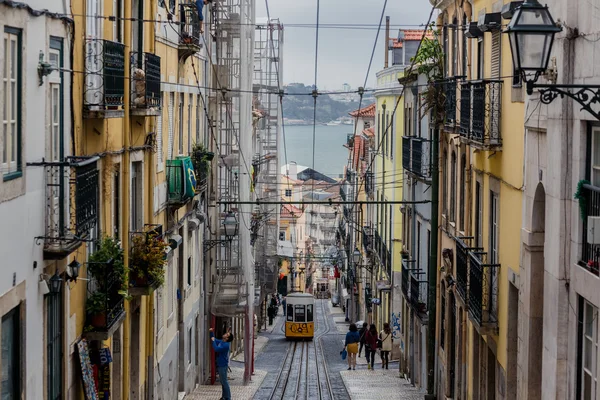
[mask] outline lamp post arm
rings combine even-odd
[[[540,102],[543,104],[550,104],[559,96],[562,98],[567,97],[572,99],[581,105],[581,111],[586,111],[592,115],[598,120],[600,120],[600,111],[597,111],[592,108],[593,105],[600,106],[600,85],[580,85],[564,84],[550,85],[536,84],[533,82],[527,82],[527,92],[531,95],[534,89],[538,89],[540,93]]]

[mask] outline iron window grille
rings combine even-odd
[[[498,284],[500,264],[487,264],[487,253],[478,251],[471,251],[469,254],[469,291],[468,298],[469,312],[473,320],[481,326],[497,327],[498,321]]]
[[[131,108],[135,109],[154,108],[160,110],[162,106],[160,82],[161,68],[161,58],[151,53],[145,53],[132,52],[130,57],[131,61]]]
[[[465,94],[464,105],[461,99],[461,117],[460,134],[471,146],[482,149],[488,149],[501,147],[502,143],[500,122],[501,118],[502,86],[503,82],[500,80],[484,80],[480,81],[472,81],[463,85],[461,89],[461,95]],[[470,104],[470,116],[465,110],[462,115],[463,109]],[[468,87],[470,87],[470,101],[466,100],[469,96]]]
[[[88,110],[96,111],[99,110],[118,110],[124,105],[125,83],[125,47],[123,44],[102,39],[97,39],[86,39],[85,44],[85,72],[84,99],[84,107]]]

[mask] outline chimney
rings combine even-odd
[[[389,51],[390,31],[390,17],[386,15],[386,23],[385,42],[385,46],[384,44],[385,51],[385,55],[384,68],[388,68],[389,55]]]
[[[291,161],[288,165],[289,170],[288,175],[288,177],[293,180],[297,180],[297,164],[295,161]]]

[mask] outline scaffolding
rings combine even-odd
[[[255,29],[253,85],[253,109],[259,118],[256,124],[253,137],[255,194],[257,198],[277,198],[281,181],[279,172],[282,129],[281,91],[282,75],[283,26],[278,19],[270,19],[263,23],[257,23]],[[280,207],[276,205],[260,205],[255,208],[253,214],[255,242],[254,249],[256,263],[255,276],[255,283],[258,305],[263,302],[267,294],[277,291],[278,266],[277,247],[279,236]]]
[[[216,113],[216,121],[219,164],[216,173],[216,192],[219,200],[236,201],[250,199],[244,180],[248,179],[250,148],[243,145],[244,140],[241,136],[246,133],[246,125],[251,124],[251,96],[244,93],[252,88],[244,82],[246,76],[250,76],[252,68],[252,58],[245,38],[253,20],[253,0],[222,0],[213,2],[211,17],[211,28],[214,40],[213,46],[213,96]],[[216,269],[215,285],[211,305],[212,315],[224,317],[237,317],[244,313],[248,300],[248,272],[245,268],[251,261],[247,259],[247,253],[244,249],[249,233],[245,228],[247,224],[245,220],[243,207],[231,209],[223,207],[218,214],[220,228],[224,214],[230,211],[236,213],[240,228],[240,233],[232,239],[226,239],[221,229],[215,235],[223,243],[217,248],[215,261]]]

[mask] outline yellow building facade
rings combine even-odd
[[[514,77],[508,38],[501,34],[503,2],[477,0],[458,7],[454,3],[444,2],[440,5],[441,14],[438,20],[444,52],[446,108],[444,128],[440,138],[440,236],[438,290],[438,350],[437,393],[448,397],[476,399],[515,398],[517,385],[517,321],[519,297],[518,285],[523,177],[524,131],[521,122],[524,118],[523,93],[519,79]]]
[[[204,329],[199,318],[203,278],[202,253],[203,234],[197,216],[200,210],[193,200],[203,200],[206,195],[206,171],[194,171],[190,158],[197,142],[211,149],[204,136],[204,107],[201,97],[204,61],[199,55],[202,46],[195,6],[189,2],[159,2],[89,0],[72,4],[75,22],[73,70],[82,72],[73,75],[74,154],[81,156],[97,156],[100,175],[99,202],[99,224],[90,234],[91,242],[76,255],[78,260],[87,260],[81,274],[90,281],[80,281],[71,291],[70,301],[71,319],[92,352],[101,349],[113,356],[99,391],[110,391],[112,399],[145,398],[150,395],[166,398],[176,397],[178,392],[188,392],[207,377],[200,372],[208,356],[197,344],[199,331]],[[140,267],[133,258],[132,240],[136,237],[156,237],[167,244],[164,268],[164,282],[158,283],[135,279]],[[94,240],[112,236],[122,247],[124,268],[129,274],[120,274],[114,264],[99,268],[88,260],[105,248]],[[90,299],[104,287],[100,280],[107,280],[113,291],[108,301],[100,306],[107,318],[100,324],[95,323],[90,311]],[[181,24],[172,24],[167,21],[167,13],[172,13]],[[74,382],[74,391],[91,390],[84,385]],[[174,361],[175,368],[166,373],[168,364]],[[178,359],[191,364],[182,366]],[[94,276],[94,271],[100,271],[102,276]]]

